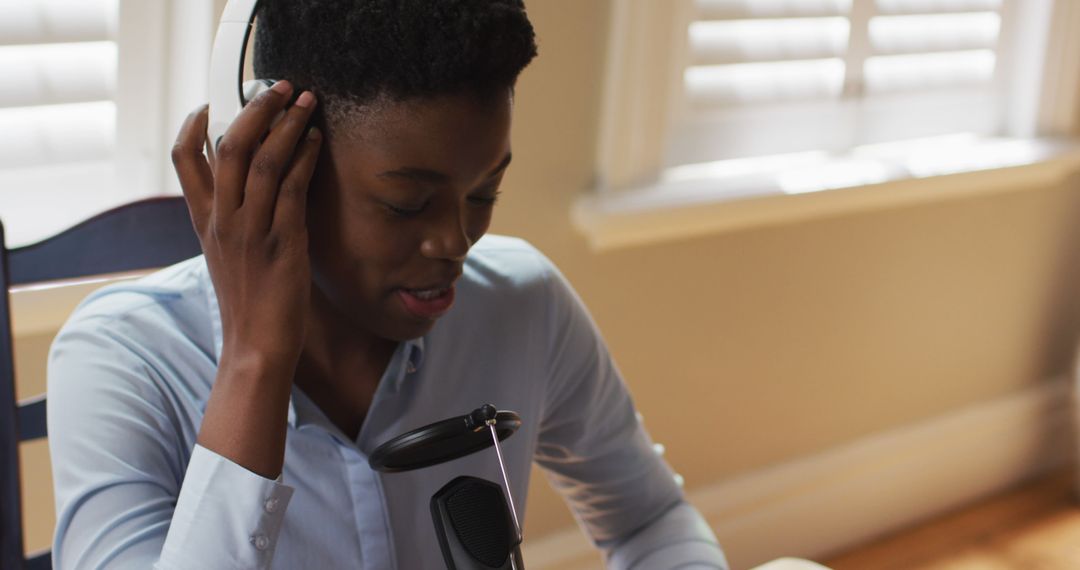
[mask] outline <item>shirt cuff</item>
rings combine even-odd
[[[285,514],[294,489],[277,481],[266,479],[197,444],[190,459],[160,560],[155,567],[164,570],[235,568],[270,568]]]
[[[727,570],[728,566],[722,550],[712,530],[693,506],[681,501],[659,518],[627,539],[618,543],[608,551],[607,568],[621,570],[666,569],[675,568],[690,570]]]

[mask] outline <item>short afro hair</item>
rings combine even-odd
[[[478,94],[515,86],[518,75],[537,54],[534,30],[526,14],[523,0],[263,0],[257,19],[254,66],[257,78],[287,79],[299,88],[314,90],[327,107],[338,107],[339,111],[385,98],[396,101],[474,91]]]

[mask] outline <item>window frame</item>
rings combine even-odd
[[[922,202],[1058,180],[1080,167],[1080,151],[1071,137],[1078,134],[1077,115],[1080,108],[1080,40],[1068,31],[1080,27],[1080,4],[1066,0],[1004,0],[998,65],[1005,71],[997,75],[1003,98],[1000,138],[988,139],[985,151],[990,156],[1005,144],[1022,144],[1030,160],[1021,164],[982,165],[935,175],[890,172],[879,178],[861,179],[854,172],[849,183],[827,184],[818,191],[791,192],[776,182],[780,172],[765,172],[753,177],[701,178],[692,182],[672,182],[666,159],[682,88],[682,62],[686,61],[685,27],[692,19],[692,1],[612,0],[607,63],[596,167],[597,185],[577,199],[570,216],[595,251],[710,234],[765,224],[776,224],[910,202],[913,195]],[[854,149],[834,149],[828,168],[841,172],[853,159]],[[978,176],[1001,169],[1027,169],[1025,176]],[[896,192],[894,186],[908,187],[916,179],[927,192]],[[956,178],[971,175],[970,181]]]

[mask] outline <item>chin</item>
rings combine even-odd
[[[391,334],[383,336],[385,339],[397,342],[404,342],[417,339],[424,336],[433,328],[429,326],[422,329],[415,328],[411,330],[405,330],[395,331]]]
[[[425,335],[434,327],[436,320],[424,320],[424,321],[400,319],[394,319],[386,323],[376,331],[377,336],[389,340],[397,342],[402,342],[416,339]]]

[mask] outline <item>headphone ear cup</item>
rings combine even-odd
[[[272,79],[258,79],[254,80],[245,81],[242,85],[243,103],[245,106],[256,97],[263,92],[270,89],[277,81]]]
[[[270,89],[279,80],[267,79],[258,79],[244,82],[242,86],[242,90],[245,106],[260,94]],[[278,124],[285,115],[285,110],[276,115],[271,124],[271,129]],[[286,107],[286,109],[292,105],[298,97],[299,93],[294,93]]]

